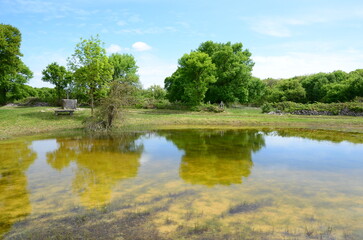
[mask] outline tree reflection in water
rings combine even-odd
[[[5,144],[0,144],[0,239],[3,234],[9,231],[13,224],[27,216],[31,213],[31,208],[28,190],[27,189],[27,178],[25,172],[34,161],[37,155],[29,147],[31,143],[22,142],[17,143]]]
[[[242,177],[247,177],[250,175],[253,162],[251,157],[252,153],[261,149],[265,144],[263,135],[256,130],[236,131],[210,131],[184,130],[182,131],[175,131],[167,133],[160,132],[160,134],[165,136],[169,140],[173,142],[180,150],[186,151],[181,161],[179,173],[181,178],[190,183],[195,184],[200,184],[209,186],[222,185],[238,184],[242,183]]]
[[[127,134],[115,137],[93,138],[69,139],[57,139],[59,147],[56,151],[47,154],[47,161],[54,169],[61,170],[66,167],[72,162],[77,163],[77,168],[72,186],[73,191],[80,196],[81,205],[90,208],[106,205],[111,200],[112,187],[119,181],[123,179],[132,178],[137,176],[138,169],[140,165],[139,159],[143,150],[143,145],[135,143],[140,134]]]

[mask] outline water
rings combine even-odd
[[[19,140],[0,142],[0,238],[9,239],[80,239],[271,239],[363,239],[363,140],[360,135],[313,131],[207,130],[175,130],[107,136],[73,136],[47,139]]]

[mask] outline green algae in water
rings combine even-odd
[[[363,140],[357,134],[352,141],[352,135],[323,131],[199,130],[164,130],[155,132],[93,137],[81,136],[22,141],[0,142],[0,236],[5,239],[80,239],[260,239],[303,239],[307,238],[330,239],[363,239]]]

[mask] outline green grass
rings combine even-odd
[[[291,128],[298,129],[311,129],[332,130],[356,133],[363,133],[363,117],[333,116],[316,116],[280,115],[274,115],[262,114],[260,108],[252,108],[247,107],[239,109],[228,109],[222,113],[196,112],[172,110],[138,109],[128,109],[125,120],[116,124],[117,128],[121,130],[143,130],[156,129],[179,128],[262,128],[287,129]],[[60,116],[54,116],[54,108],[48,107],[0,107],[0,139],[11,138],[10,137],[48,133],[71,131],[83,128],[82,121],[90,116],[90,110],[86,108],[76,111],[73,116],[64,115]]]
[[[90,111],[87,109],[75,112],[74,116],[65,115],[55,116],[54,111],[55,108],[47,107],[0,107],[0,139],[8,138],[14,136],[31,135],[35,134],[52,132],[57,131],[65,131],[78,129],[82,128],[82,121],[90,115]]]

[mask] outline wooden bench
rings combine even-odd
[[[55,115],[64,114],[74,115],[73,114],[74,110],[72,109],[56,109],[55,111]]]

